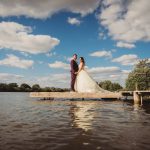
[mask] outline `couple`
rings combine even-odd
[[[71,91],[75,92],[84,93],[88,92],[92,93],[99,92],[103,92],[107,91],[103,89],[99,87],[99,86],[90,76],[85,70],[85,62],[83,57],[80,57],[80,60],[79,67],[76,61],[77,59],[77,54],[74,54],[72,59],[70,63],[71,67]]]

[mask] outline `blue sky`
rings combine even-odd
[[[69,0],[71,1],[65,0],[46,0],[43,2],[36,0],[31,1],[27,0],[17,1],[19,0],[8,1],[2,0],[0,3],[0,8],[2,8],[0,12],[0,82],[6,83],[15,82],[19,84],[25,82],[31,85],[37,83],[42,86],[69,87],[70,81],[70,69],[69,62],[73,54],[77,53],[79,57],[83,56],[86,61],[87,70],[96,81],[110,80],[114,82],[118,82],[123,85],[129,73],[140,59],[150,58],[150,5],[148,0]]]

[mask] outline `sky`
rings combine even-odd
[[[34,84],[38,84],[42,87],[53,87],[70,88],[70,59],[74,53],[85,58],[87,72],[98,82],[109,80],[120,83],[123,86],[128,75],[133,69],[137,62],[142,59],[150,58],[150,5],[149,0],[43,0],[0,0],[0,83],[10,83],[14,82],[19,84],[26,83],[32,86]]]

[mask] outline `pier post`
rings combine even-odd
[[[134,91],[133,93],[134,103],[139,104],[140,102],[140,96],[137,91]]]
[[[141,107],[143,104],[143,98],[141,94]]]

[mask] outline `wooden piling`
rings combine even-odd
[[[140,96],[137,91],[134,91],[133,94],[134,103],[139,104],[140,102]]]
[[[143,104],[143,98],[141,94],[141,107]]]

